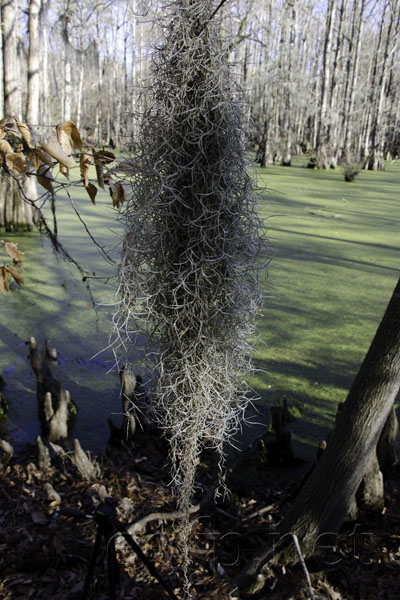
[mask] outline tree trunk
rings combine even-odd
[[[394,406],[389,414],[377,445],[377,453],[380,469],[384,474],[391,469],[393,465],[397,463],[396,445],[399,429],[399,424]]]
[[[3,65],[4,87],[4,109],[7,116],[14,114],[19,120],[21,117],[21,100],[20,83],[18,75],[17,48],[18,16],[18,0],[2,0],[2,23],[3,45]]]
[[[27,108],[27,121],[32,134],[34,143],[37,143],[37,138],[39,119],[39,106],[40,84],[39,76],[40,68],[40,62],[39,57],[40,53],[39,34],[39,16],[41,5],[41,0],[30,0],[29,7],[29,42],[28,65],[28,85]],[[28,175],[23,178],[22,186],[24,195],[29,201],[35,203],[38,197],[36,178]]]
[[[78,84],[77,89],[75,110],[76,120],[76,124],[79,130],[81,127],[82,110],[83,94],[84,72],[84,59],[85,55],[84,38],[84,21],[83,4],[80,7],[80,14],[79,18],[80,22],[79,41],[79,57],[78,80]]]
[[[32,206],[28,203],[24,201],[21,195],[19,185],[24,188],[24,193],[26,193],[25,183],[24,180],[33,179],[28,177],[18,176],[11,177],[7,175],[0,174],[0,228],[4,228],[8,232],[13,232],[19,230],[23,230],[28,231],[32,230],[34,223]]]
[[[370,150],[366,165],[369,170],[384,170],[383,144],[384,145],[382,130],[382,121],[385,99],[385,90],[388,72],[390,47],[392,40],[392,31],[396,17],[397,18],[398,1],[396,0],[393,4],[387,31],[383,55],[381,58],[382,63],[379,81],[375,98],[374,115],[373,124],[371,133]],[[389,5],[385,4],[382,16],[381,24],[380,41],[383,39],[383,33],[386,9]]]
[[[99,25],[97,20],[96,24],[97,38],[95,41],[96,65],[97,69],[97,92],[95,114],[94,127],[94,131],[93,136],[95,145],[99,145],[103,142],[102,127],[102,121],[103,117],[102,112],[102,101],[101,103],[103,83],[102,76],[102,71],[101,50],[100,45],[98,41],[100,38],[100,30]]]
[[[48,22],[49,0],[41,0],[40,21],[40,59],[41,63],[40,68],[40,108],[41,124],[46,125],[50,123],[49,117],[50,113],[49,106],[50,102],[49,85],[49,65],[48,42]]]
[[[21,119],[21,104],[20,83],[18,73],[17,44],[18,22],[18,0],[2,0],[1,6],[2,14],[3,58],[3,69],[4,79],[3,83],[4,95],[4,110],[6,116],[15,115],[17,119]],[[19,176],[18,178],[0,174],[0,226],[11,232],[18,229],[31,230],[34,222],[33,209],[32,205],[24,201],[19,185],[21,186],[25,195],[33,202],[37,197],[34,190],[35,182],[32,177]]]
[[[344,97],[343,104],[342,129],[344,132],[344,140],[342,154],[342,158],[346,164],[352,162],[351,149],[353,127],[355,98],[358,81],[360,54],[363,26],[363,19],[365,4],[365,0],[361,0],[361,4],[357,15],[358,5],[358,0],[354,0],[351,35],[349,54],[346,64],[346,76]],[[361,159],[358,154],[357,159]]]
[[[372,453],[365,473],[356,494],[357,507],[370,510],[381,510],[384,506],[384,493],[383,476],[379,465],[376,448],[375,448]]]
[[[288,0],[287,4],[290,15],[290,26],[287,41],[287,46],[286,50],[287,56],[287,62],[286,66],[287,70],[286,81],[286,112],[285,119],[286,131],[283,133],[285,141],[285,145],[283,153],[282,164],[284,166],[291,166],[293,123],[294,119],[292,113],[293,109],[292,102],[293,68],[293,62],[295,53],[294,50],[295,41],[297,34],[297,4],[292,0]]]
[[[3,117],[4,113],[4,83],[3,60],[3,28],[4,27],[0,26],[0,113]],[[3,19],[2,12],[2,2],[0,2],[0,12],[1,24]]]
[[[343,522],[346,514],[375,453],[378,440],[400,388],[400,280],[399,280],[372,343],[355,379],[342,409],[338,415],[336,425],[327,447],[309,478],[305,483],[288,514],[280,527],[279,540],[275,539],[274,547],[269,546],[254,558],[241,577],[242,581],[254,577],[261,569],[264,564],[278,553],[279,559],[283,562],[289,562],[294,556],[291,544],[291,533],[296,534],[300,540],[302,552],[305,557],[318,554],[319,546],[323,546],[322,539],[330,531],[335,538]]]
[[[343,30],[347,0],[341,0],[341,4],[338,13],[338,22],[336,27],[337,31],[336,38],[336,45],[333,54],[332,72],[329,95],[329,109],[330,121],[328,127],[328,138],[330,141],[330,168],[336,168],[338,159],[339,147],[339,140],[343,139],[339,130],[339,101],[342,85],[342,71],[340,66],[342,62],[344,39]]]
[[[336,4],[335,0],[329,0],[324,44],[322,68],[321,93],[319,119],[316,146],[317,163],[320,168],[329,168],[330,164],[330,158],[328,155],[330,151],[329,145],[330,141],[328,137],[329,132],[328,123],[328,116],[329,94],[331,75],[331,62],[332,40],[335,17],[336,9]]]
[[[68,0],[63,15],[63,30],[62,30],[64,45],[64,76],[63,89],[62,112],[62,118],[66,121],[71,120],[72,112],[72,78],[71,55],[72,48],[71,43],[71,30],[72,26],[71,21],[72,13],[71,15],[72,9],[70,5],[70,0]]]
[[[38,124],[39,106],[39,94],[40,90],[39,73],[39,16],[41,0],[30,0],[29,7],[29,43],[28,66],[28,86],[27,109],[27,121],[31,129],[36,128]]]

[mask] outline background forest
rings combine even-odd
[[[398,39],[400,13],[398,0],[305,0],[233,0],[225,12],[224,27],[230,40],[229,59],[234,64],[238,79],[247,92],[260,163],[264,165],[274,161],[289,166],[292,154],[309,151],[317,166],[334,167],[340,162],[362,163],[370,169],[383,168],[383,159],[399,153],[399,94],[400,76]],[[0,91],[0,113],[12,104],[14,114],[29,120],[29,104],[38,106],[39,121],[29,124],[46,126],[68,120],[74,120],[87,144],[133,147],[136,134],[134,114],[141,107],[140,89],[148,74],[154,18],[160,8],[155,0],[122,0],[90,3],[85,0],[15,0],[11,2],[3,0],[3,54],[5,95]]]

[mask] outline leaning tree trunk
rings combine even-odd
[[[377,443],[383,428],[391,411],[400,387],[400,280],[399,280],[379,327],[337,419],[337,422],[326,449],[283,522],[279,532],[280,536],[279,541],[275,541],[274,553],[283,562],[288,562],[292,559],[291,534],[296,534],[301,543],[301,550],[305,557],[315,554],[318,550],[318,539],[326,532],[338,532],[345,518],[346,514],[376,451]],[[255,557],[242,576],[244,581],[257,574],[265,563],[272,558],[272,549],[268,547]]]

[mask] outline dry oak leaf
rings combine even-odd
[[[119,209],[126,200],[126,193],[125,186],[121,183],[109,183],[109,190],[113,203],[113,207]]]
[[[34,148],[31,154],[31,158],[36,170],[38,170],[41,164],[44,163],[50,167],[50,169],[54,167],[56,163],[54,163],[49,154],[42,149],[40,148]]]
[[[95,205],[96,203],[95,199],[98,191],[95,185],[88,183],[89,184],[85,186],[85,188],[93,204]]]
[[[27,168],[27,164],[25,158],[22,154],[18,154],[13,152],[5,153],[5,162],[9,170],[13,173],[18,175],[26,172]]]
[[[9,283],[8,281],[9,275],[4,266],[0,267],[0,293],[5,294],[5,292],[9,290]]]
[[[28,126],[26,124],[16,120],[16,124],[22,136],[22,137],[28,146],[29,148],[33,148],[32,141],[31,133]]]
[[[92,162],[92,155],[89,153],[82,153],[80,157],[80,172],[83,179],[84,185],[86,188],[89,184],[89,181],[88,176],[89,168]]]
[[[103,164],[98,154],[95,150],[93,150],[93,154],[94,158],[96,173],[98,185],[104,190],[104,185],[103,168]]]
[[[13,259],[14,264],[16,264],[20,266],[23,264],[23,252],[19,250],[17,244],[13,242],[9,242],[2,240],[0,240],[0,242],[4,244],[5,249],[9,257]]]
[[[24,281],[23,277],[20,272],[16,269],[9,265],[5,265],[5,268],[7,272],[11,274],[18,286],[24,285]]]
[[[69,169],[62,165],[60,165],[60,173],[65,176],[68,181],[69,179]]]
[[[72,154],[73,149],[72,144],[70,139],[61,126],[57,126],[56,130],[57,132],[57,139],[61,147],[67,156],[71,156]]]
[[[77,166],[77,165],[73,157],[66,154],[62,147],[57,139],[51,139],[47,144],[42,144],[41,148],[62,165],[68,168],[73,168]]]
[[[0,152],[4,155],[8,153],[13,153],[13,149],[7,140],[1,139],[0,140]]]
[[[46,164],[42,163],[37,170],[37,179],[39,184],[51,193],[54,194],[54,189],[52,183],[54,179],[52,175],[50,167]]]
[[[83,145],[80,134],[79,130],[75,123],[71,121],[67,121],[57,125],[57,135],[65,139],[65,135],[68,139],[70,145],[74,148],[76,148],[81,151],[83,150]],[[61,134],[62,131],[64,135]],[[59,138],[60,144],[61,142]]]
[[[98,184],[104,190],[104,182],[103,171],[104,165],[112,162],[115,158],[115,154],[111,152],[103,150],[97,151],[93,149],[93,153],[95,165]]]

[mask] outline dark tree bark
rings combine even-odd
[[[283,562],[290,562],[294,557],[290,534],[296,534],[300,542],[302,552],[305,557],[318,554],[318,548],[322,543],[322,536],[328,532],[338,532],[354,497],[369,467],[376,468],[377,462],[372,465],[378,440],[392,408],[400,387],[400,280],[399,280],[372,343],[355,379],[342,409],[338,415],[336,425],[327,446],[315,468],[302,488],[291,509],[280,527],[280,538],[275,537],[275,547],[268,546],[252,560],[240,578],[241,582],[253,579],[267,561],[278,558]]]
[[[380,469],[384,474],[390,470],[397,461],[396,449],[396,445],[399,429],[399,424],[394,406],[389,414],[388,418],[383,429],[377,445],[377,456],[379,463]]]

